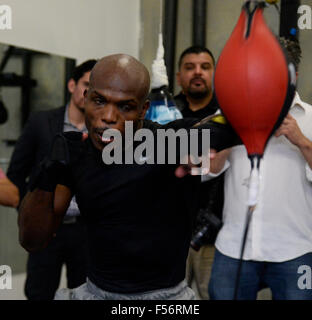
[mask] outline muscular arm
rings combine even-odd
[[[70,202],[72,195],[69,188],[58,184],[54,192],[47,192],[36,188],[33,192],[28,192],[23,200],[19,210],[18,227],[19,225],[19,240],[21,245],[28,251],[34,251],[45,248],[55,233],[62,221]]]

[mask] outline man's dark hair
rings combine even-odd
[[[97,62],[97,60],[93,59],[89,60],[88,60],[79,65],[75,67],[72,73],[71,77],[76,83],[78,82],[80,78],[82,78],[85,73],[91,71],[94,66]]]
[[[178,64],[179,68],[181,67],[182,63],[183,57],[189,54],[193,54],[208,53],[212,58],[214,66],[215,64],[215,59],[211,51],[205,47],[201,46],[192,46],[184,50],[180,56]]]
[[[295,70],[298,71],[298,70],[302,55],[302,53],[299,41],[298,40],[294,40],[287,38],[283,37],[279,37],[279,41],[281,45],[285,50],[286,51],[291,62],[293,62],[295,67]]]

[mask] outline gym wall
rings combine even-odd
[[[238,19],[244,0],[207,0],[206,25],[207,23],[206,34],[206,45],[213,53],[217,60]],[[156,51],[158,43],[159,17],[159,2],[151,0],[141,0],[141,24],[140,59],[151,71],[151,64],[156,55]],[[300,30],[299,37],[303,53],[302,60],[299,71],[298,90],[303,100],[312,103],[312,87],[310,77],[312,73],[312,66],[310,58],[312,51],[312,44],[311,40],[312,34],[312,30]],[[177,72],[177,63],[179,56],[184,49],[192,45],[192,25],[193,21],[192,12],[192,4],[193,0],[179,0],[178,5],[177,26],[175,64],[175,68]],[[264,14],[267,23],[273,32],[277,35],[279,34],[279,25],[280,21],[278,11],[272,6],[265,9]],[[312,7],[312,0],[302,0],[300,4]],[[175,84],[175,93],[179,92],[179,87]]]

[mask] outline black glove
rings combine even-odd
[[[63,181],[68,174],[68,169],[73,160],[77,155],[72,151],[75,150],[81,151],[82,136],[82,132],[76,132],[72,131],[58,134],[54,137],[51,148],[49,156],[44,159],[40,164],[39,172],[38,173],[33,181],[30,186],[30,192],[37,188],[49,192],[54,192],[56,185]]]

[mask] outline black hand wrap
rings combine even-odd
[[[70,144],[76,143],[80,143],[82,140],[82,133],[78,132],[68,132],[64,133],[58,134],[54,137],[51,147],[51,150],[49,156],[43,160],[40,164],[39,172],[38,173],[32,182],[30,186],[30,192],[37,188],[44,191],[51,192],[55,190],[56,185],[63,181],[68,172],[68,167],[71,162],[72,158],[69,150]]]

